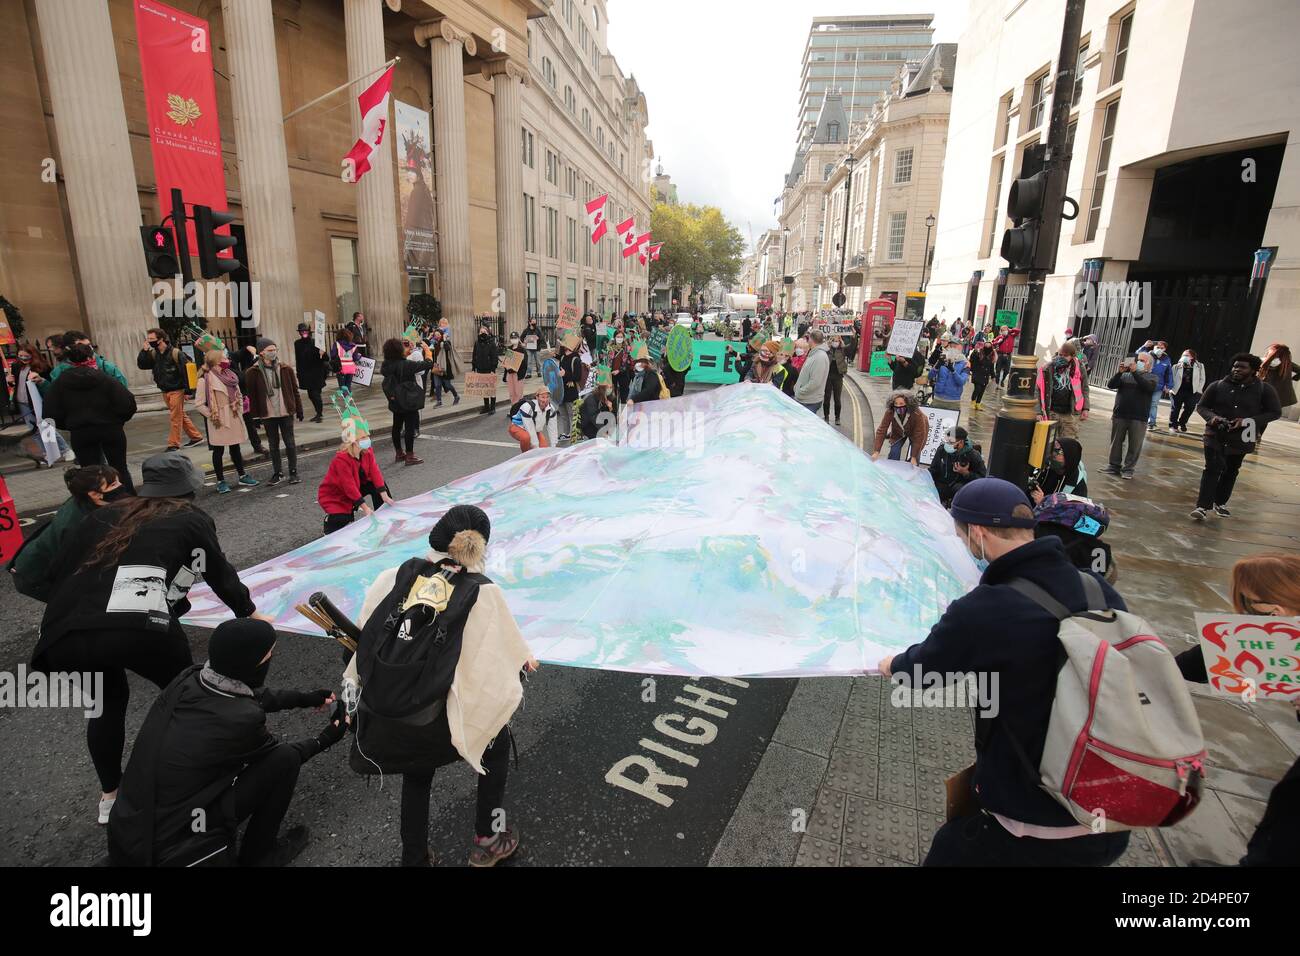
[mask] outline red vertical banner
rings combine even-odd
[[[7,564],[21,548],[23,541],[23,535],[19,522],[17,510],[3,477],[0,477],[0,565]]]
[[[160,206],[165,216],[170,210],[170,189],[181,188],[187,202],[226,211],[227,205],[211,50],[211,33],[207,21],[153,0],[135,0],[135,18],[153,161]],[[191,251],[197,248],[192,222],[187,228]]]

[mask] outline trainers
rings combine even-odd
[[[1126,471],[1121,473],[1121,479],[1131,480],[1135,478],[1134,472],[1130,471]]]
[[[110,814],[116,800],[116,794],[108,797],[102,797],[98,804],[98,824],[102,825],[106,825],[109,821]]]
[[[293,485],[301,483],[301,479],[296,472],[290,472],[289,478],[287,483]]]
[[[1224,506],[1215,504],[1213,510],[1215,514],[1220,517],[1230,517],[1232,512]]]
[[[229,485],[226,481],[222,480],[217,483],[215,489],[217,494],[227,494],[231,492],[231,489]]]
[[[241,475],[238,480],[238,484],[250,487],[256,486],[260,483],[258,480],[247,475]]]
[[[519,837],[509,828],[486,841],[475,836],[469,855],[468,864],[473,867],[491,867],[504,860],[509,859],[519,848]]]
[[[277,838],[276,843],[273,849],[253,863],[254,866],[265,867],[284,867],[294,860],[306,847],[310,840],[309,829],[304,825],[297,825],[288,829],[284,834]]]
[[[279,473],[274,473],[268,481],[268,485],[273,487],[281,483],[284,479],[283,475]]]
[[[458,405],[462,399],[458,394],[453,395],[453,406]]]
[[[61,457],[62,461],[67,462],[74,462],[76,459],[75,453],[69,448]]]
[[[201,437],[190,438],[185,444],[185,447],[192,447],[203,443],[205,440]]]
[[[1109,466],[1101,469],[1101,473],[1113,476],[1118,476],[1121,474],[1120,469]]]
[[[1204,508],[1196,507],[1189,513],[1189,517],[1197,521],[1203,521],[1207,516],[1207,512]]]

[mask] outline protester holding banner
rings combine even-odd
[[[127,441],[123,425],[134,416],[137,407],[135,397],[124,385],[97,368],[93,351],[86,344],[76,344],[66,350],[67,370],[55,380],[44,396],[44,412],[57,426],[68,430],[77,461],[83,467],[104,462],[115,468],[125,487],[134,495],[135,488],[126,459]]]
[[[575,442],[577,438],[577,403],[581,387],[585,379],[585,375],[581,358],[578,352],[579,340],[575,333],[570,333],[559,347],[557,357],[563,384],[564,393],[558,409],[559,433],[561,441]]]
[[[430,344],[430,357],[434,364],[430,372],[436,408],[443,406],[442,391],[448,391],[453,397],[453,406],[458,405],[461,400],[453,382],[460,372],[460,360],[456,355],[447,330],[441,328],[434,330]]]
[[[488,326],[483,324],[479,330],[472,354],[471,363],[472,370],[477,373],[495,376],[499,363],[497,343]],[[482,398],[483,404],[480,414],[494,414],[496,410],[497,399],[494,394],[492,398]]]
[[[507,384],[509,397],[512,406],[522,399],[523,391],[521,379],[521,373],[527,360],[525,351],[522,346],[519,333],[513,330],[509,335],[507,350],[508,354],[503,359],[503,381]],[[512,355],[517,356],[518,366],[511,367]]]
[[[232,490],[224,478],[223,456],[227,449],[238,476],[238,484],[246,486],[256,486],[259,481],[246,474],[240,446],[247,438],[242,418],[244,399],[239,388],[237,373],[233,370],[224,349],[210,349],[204,357],[203,366],[196,389],[195,400],[196,409],[206,420],[209,446],[211,451],[214,474],[217,480],[216,490],[218,494],[228,494]]]
[[[842,401],[843,382],[848,370],[849,354],[842,335],[833,335],[828,346],[829,364],[822,409],[824,421],[829,422],[832,400],[834,405],[835,424],[840,425]]]
[[[45,417],[39,385],[50,372],[50,364],[40,352],[28,344],[19,348],[16,361],[9,366],[15,404],[20,418],[34,429],[39,442],[40,438],[40,420]],[[75,455],[61,434],[56,429],[55,434],[57,450],[63,461],[75,461]],[[42,414],[37,413],[38,403]]]
[[[603,370],[603,375],[599,379],[596,388],[583,399],[579,411],[579,426],[582,437],[588,440],[596,438],[603,432],[607,433],[618,422],[618,406],[614,389],[607,370]]]
[[[539,350],[547,347],[536,317],[530,317],[522,337],[522,342],[528,358],[528,363],[524,378],[530,377],[535,374],[540,375],[540,365],[538,357]]]
[[[993,342],[994,349],[997,353],[996,376],[999,387],[1003,387],[1011,369],[1012,356],[1015,354],[1017,341],[1020,332],[1020,328],[1010,328],[1002,326]]]
[[[669,397],[668,391],[651,359],[645,344],[639,346],[635,355],[635,370],[629,390],[628,407]]]
[[[301,481],[297,472],[297,455],[293,426],[293,416],[302,414],[297,379],[293,368],[279,362],[277,344],[269,338],[260,338],[256,344],[259,360],[245,375],[251,415],[265,427],[274,471],[267,484],[274,487],[284,480],[281,464],[280,446],[283,441],[287,453],[289,469],[288,484],[297,484]]]
[[[298,337],[294,344],[295,362],[298,375],[299,386],[307,392],[315,412],[312,423],[320,423],[323,419],[323,406],[322,391],[326,382],[326,353],[316,346],[311,329],[305,322],[297,325]]]
[[[357,509],[367,516],[384,504],[392,504],[393,500],[373,450],[371,436],[364,427],[356,427],[343,436],[342,446],[335,454],[318,489],[318,503],[325,513],[323,534],[328,535],[352,523]],[[409,457],[401,456],[399,448],[398,462],[409,462]],[[383,349],[388,352],[388,342],[397,341],[389,339]],[[371,499],[372,505],[366,503],[367,496]]]
[[[886,403],[887,413],[876,428],[873,445],[872,458],[878,460],[885,444],[889,445],[888,459],[909,462],[916,467],[920,467],[920,456],[928,441],[929,425],[927,416],[920,411],[917,396],[909,389],[897,389],[890,393]]]
[[[924,369],[925,356],[923,349],[922,340],[918,340],[917,352],[910,357],[888,354],[887,359],[888,364],[892,370],[891,383],[891,388],[896,390],[900,389],[909,390],[913,388],[916,380],[921,374]]]

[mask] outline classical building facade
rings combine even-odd
[[[648,225],[649,144],[645,137],[646,103],[634,80],[623,77],[606,46],[603,0],[567,3],[512,0],[173,0],[172,6],[209,21],[228,205],[247,231],[251,275],[260,293],[257,334],[289,341],[305,310],[320,309],[335,323],[362,309],[380,337],[401,332],[409,293],[432,292],[466,346],[475,314],[504,312],[511,327],[521,326],[532,302],[544,312],[547,276],[556,277],[556,299],[599,305],[629,307],[645,297],[645,273],[608,259],[614,240],[605,241],[605,267],[586,263],[581,202],[598,189],[611,195],[611,219],[620,209]],[[138,384],[148,384],[131,360],[153,319],[153,280],[148,278],[138,226],[163,220],[168,202],[156,192],[132,0],[74,3],[31,1],[0,6],[0,73],[6,92],[5,162],[0,173],[0,293],[22,309],[30,339],[81,326]],[[351,78],[373,74],[398,56],[391,97],[426,123],[435,254],[423,263],[405,255],[397,168],[408,155],[398,135],[387,135],[371,169],[357,184],[343,181],[339,163],[358,135],[357,85],[286,121],[282,117]],[[555,256],[547,252],[546,209],[555,211]],[[547,180],[547,150],[555,152],[555,182]],[[565,109],[565,86],[573,87],[574,110]],[[538,290],[530,296],[529,275],[538,276]],[[46,183],[43,165],[58,171]]]
[[[787,310],[802,312],[812,308],[814,297],[814,285],[824,237],[825,191],[835,169],[846,157],[849,133],[849,123],[843,108],[840,92],[827,92],[824,98],[815,129],[807,142],[799,147],[782,191],[779,221],[786,244],[784,275],[793,279],[785,306]]]
[[[899,302],[906,292],[923,289],[935,230],[926,227],[939,208],[957,44],[937,44],[920,63],[906,64],[894,79],[890,91],[871,112],[866,122],[855,128],[849,152],[853,162],[838,162],[824,186],[824,239],[814,281],[812,301],[815,308],[830,307],[833,294],[840,288],[841,262],[844,269],[845,306],[859,310],[865,301],[894,294]]]
[[[1273,341],[1296,343],[1300,279],[1300,164],[1291,136],[1300,124],[1300,79],[1291,38],[1300,32],[1300,7],[1290,0],[1264,0],[1239,6],[1206,0],[1092,0],[1085,6],[1075,80],[1069,90],[1052,90],[1063,15],[1058,0],[1028,0],[1013,6],[999,0],[975,0],[960,41],[938,226],[927,310],[987,320],[998,309],[1018,310],[1026,295],[1024,277],[1008,273],[1000,254],[1009,185],[1018,176],[1025,148],[1045,140],[1054,95],[1070,97],[1067,195],[1078,202],[1078,218],[1063,223],[1055,270],[1046,282],[1037,342],[1040,352],[1056,347],[1068,329],[1098,332],[1107,364],[1147,338],[1166,339],[1174,353],[1196,348],[1211,375],[1225,374],[1231,354],[1245,348],[1260,354]],[[1137,283],[1123,308],[1103,310],[1085,294],[1099,283]]]

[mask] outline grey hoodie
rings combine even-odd
[[[799,374],[794,391],[794,399],[802,404],[809,405],[821,402],[824,397],[830,362],[829,353],[824,342],[811,349]]]

